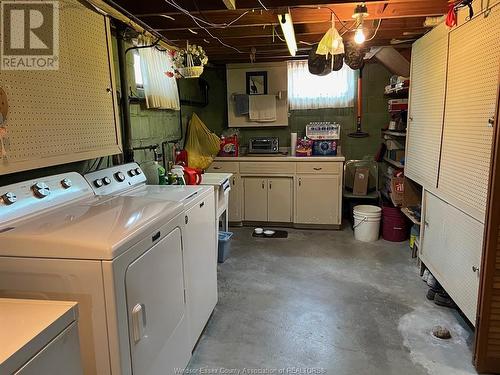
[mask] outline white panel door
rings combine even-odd
[[[449,294],[470,321],[475,324],[479,282],[479,273],[477,269],[481,264],[482,241],[484,226],[480,222],[430,193],[426,191],[424,195],[425,203],[425,223],[421,248],[421,259]]]
[[[339,225],[341,221],[339,212],[341,203],[340,190],[341,177],[337,175],[310,175],[303,174],[297,175],[295,191],[295,205],[296,209],[295,218],[295,222],[301,224],[314,224]]]
[[[188,340],[188,332],[184,294],[183,261],[180,229],[177,228],[128,266],[125,278],[132,366],[134,374],[147,375],[174,374],[174,369],[179,368],[184,369],[190,358],[191,352]]]
[[[186,295],[190,337],[190,348],[194,348],[217,302],[217,256],[216,225],[214,213],[215,209],[214,195],[210,194],[186,212],[186,223],[184,231],[184,249],[185,265]]]
[[[292,214],[293,178],[285,177],[268,178],[268,221],[273,222],[281,222],[288,223],[292,222]]]
[[[484,222],[489,176],[493,129],[492,124],[497,101],[500,53],[500,5],[495,5],[486,17],[481,14],[459,27],[452,30],[449,35],[449,59],[443,135],[442,153],[438,184],[438,189],[442,197],[478,220]]]
[[[447,59],[448,31],[443,23],[415,42],[412,48],[411,77],[407,137],[405,169],[405,175],[420,184],[428,188],[436,188],[437,180],[443,121],[443,111],[445,96]]]
[[[244,199],[244,221],[258,221],[263,222],[268,221],[268,192],[267,185],[268,181],[267,178],[259,177],[243,177]]]

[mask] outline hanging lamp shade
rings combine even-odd
[[[343,40],[338,31],[335,27],[333,19],[332,22],[331,27],[325,34],[318,45],[316,52],[316,54],[328,56],[328,54],[335,55],[344,53],[344,47]]]

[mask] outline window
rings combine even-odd
[[[143,86],[143,81],[140,64],[140,56],[138,53],[134,53],[134,73],[136,86],[142,88]]]
[[[344,65],[340,71],[335,71],[325,76],[319,76],[309,73],[307,60],[288,61],[288,97],[289,105],[291,110],[300,109],[337,108],[354,107],[355,85],[356,76],[355,71]]]

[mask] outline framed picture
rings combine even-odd
[[[246,72],[246,91],[248,95],[260,95],[268,93],[267,82],[267,71],[261,71],[257,72]]]

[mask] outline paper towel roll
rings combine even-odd
[[[290,150],[291,156],[295,156],[296,154],[297,135],[297,133],[291,133],[291,143]]]

